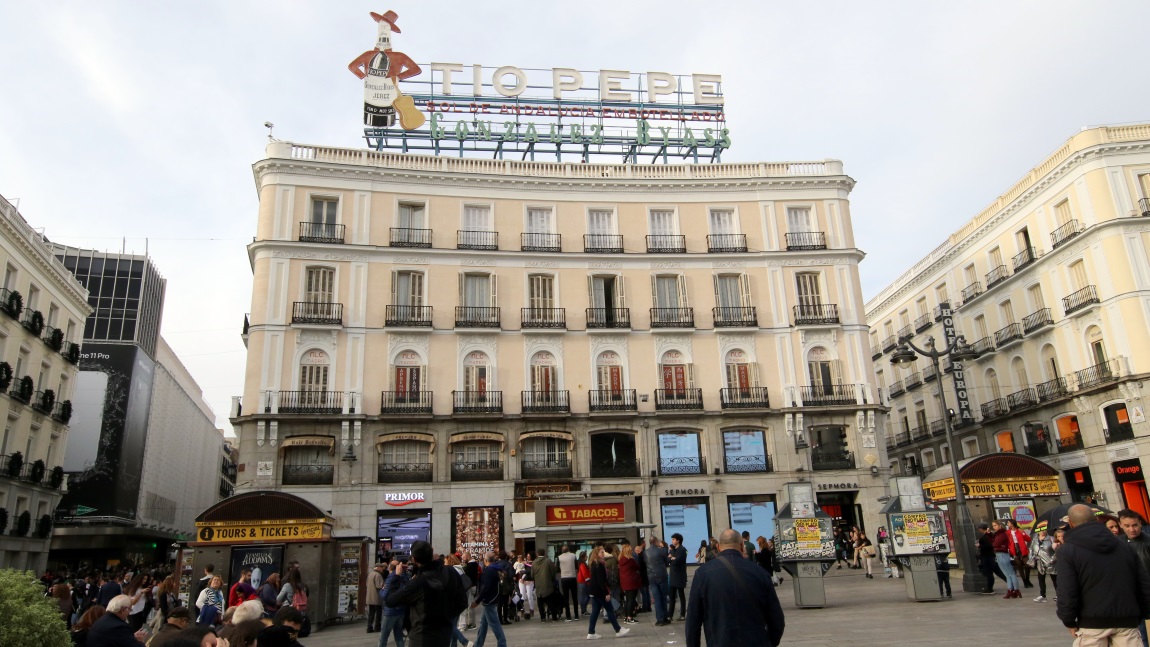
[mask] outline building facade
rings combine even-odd
[[[875,526],[885,457],[873,431],[883,412],[870,385],[871,368],[848,198],[853,183],[838,161],[694,165],[601,165],[441,158],[272,143],[254,169],[260,202],[255,240],[249,249],[254,274],[252,308],[244,329],[249,358],[244,392],[233,404],[232,421],[240,441],[239,490],[276,489],[301,496],[337,518],[337,535],[372,537],[382,553],[424,536],[442,550],[496,546],[533,548],[537,495],[581,490],[634,498],[636,521],[662,535],[680,531],[692,545],[728,526],[770,536],[782,484],[801,479],[817,483],[820,504],[845,523]]]
[[[885,438],[893,472],[927,474],[949,460],[949,451],[964,459],[992,452],[1019,452],[1043,460],[1060,472],[1060,488],[1074,500],[1093,500],[1112,509],[1128,507],[1150,514],[1140,455],[1150,452],[1150,426],[1146,422],[1142,399],[1144,381],[1150,369],[1150,262],[1150,125],[1090,128],[1076,135],[866,305],[875,380],[891,410]],[[911,336],[919,345],[929,335],[945,346],[940,324],[948,304],[957,329],[980,355],[955,366],[945,359],[940,375],[924,360],[904,368],[892,366],[888,358],[902,337]],[[946,446],[939,389],[945,390],[949,408],[958,411],[957,396],[964,393],[973,417],[954,416],[957,448]],[[961,378],[956,390],[955,367]]]
[[[0,261],[5,266],[0,297],[0,388],[6,416],[0,446],[0,568],[42,570],[47,563],[52,514],[65,488],[63,464],[72,417],[82,326],[90,310],[86,291],[54,256],[47,240],[29,225],[10,202],[0,197]]]

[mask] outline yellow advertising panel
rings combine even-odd
[[[291,521],[284,523],[255,523],[197,524],[196,540],[192,543],[197,545],[214,544],[230,544],[256,542],[291,542],[318,541],[328,538],[325,524],[321,522],[303,522]]]
[[[794,525],[796,540],[799,550],[810,549],[817,549],[821,548],[822,540],[819,519],[796,519]]]
[[[1040,496],[1057,495],[1061,492],[1057,477],[1009,480],[963,480],[964,494],[968,497],[984,498],[995,497]],[[952,477],[940,480],[924,483],[923,488],[928,496],[935,501],[955,498],[954,483]]]

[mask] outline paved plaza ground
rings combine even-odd
[[[789,577],[778,589],[787,624],[782,644],[808,647],[823,646],[928,645],[969,647],[978,644],[1070,645],[1072,639],[1055,616],[1052,586],[1049,592],[1050,602],[1033,603],[1038,588],[1024,590],[1022,600],[1002,600],[1004,588],[999,582],[1000,595],[990,596],[960,593],[961,571],[952,571],[953,600],[919,603],[907,601],[904,580],[882,578],[881,569],[874,580],[865,579],[859,570],[831,570],[824,579],[828,606],[821,609],[797,609]],[[588,644],[586,619],[576,623],[521,622],[505,627],[509,645],[559,647]],[[655,627],[653,614],[641,614],[639,623],[631,626],[631,634],[618,640],[620,647],[666,645],[685,646],[682,621],[665,627]],[[301,641],[307,647],[375,647],[380,634],[366,634],[364,621],[349,625],[328,627]],[[604,639],[594,644],[607,644],[615,640],[609,628],[598,630]],[[484,647],[497,647],[493,636],[489,633]],[[474,640],[475,629],[465,633]]]

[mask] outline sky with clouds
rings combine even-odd
[[[644,2],[365,2],[202,0],[195,2],[92,1],[10,2],[0,4],[0,194],[18,203],[24,218],[54,241],[86,247],[150,253],[168,282],[163,333],[199,383],[225,431],[230,398],[243,390],[244,350],[239,331],[251,300],[251,272],[245,248],[254,233],[257,203],[250,165],[264,155],[265,121],[274,121],[276,138],[330,146],[362,147],[362,83],[347,71],[348,62],[373,44],[376,29],[368,12],[397,11],[401,30],[394,47],[420,62],[721,74],[733,144],[723,161],[841,160],[857,185],[851,197],[856,238],[867,257],[862,266],[864,294],[871,297],[1083,126],[1150,121],[1150,87],[1145,74],[1146,53],[1137,26],[1150,24],[1150,4],[1144,0],[973,1],[958,3],[872,1]]]

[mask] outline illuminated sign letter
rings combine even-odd
[[[630,79],[630,75],[628,71],[608,70],[601,70],[599,76],[599,84],[600,100],[605,101],[631,101],[632,97],[631,93],[622,89],[621,83]]]
[[[446,63],[431,63],[431,69],[433,73],[437,71],[441,72],[442,86],[442,93],[449,96],[453,94],[452,75],[453,72],[462,72],[464,68],[462,64]]]
[[[583,77],[580,71],[569,68],[553,68],[553,97],[561,100],[563,91],[575,91],[579,89],[583,82]]]
[[[670,74],[662,72],[648,72],[646,76],[647,80],[647,91],[651,102],[657,101],[659,96],[672,96],[677,86],[675,77]]]
[[[718,87],[721,82],[721,76],[712,74],[692,74],[692,78],[695,103],[701,105],[722,105],[724,102],[724,98],[718,94]]]
[[[527,85],[527,78],[525,73],[522,69],[512,66],[504,66],[497,69],[494,74],[492,80],[492,85],[500,95],[510,97],[518,96],[523,93]],[[509,87],[504,84],[504,77],[509,74],[516,78],[516,82],[514,86]]]

